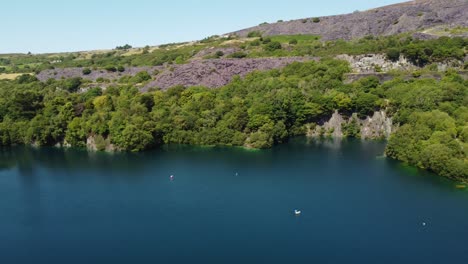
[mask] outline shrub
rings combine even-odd
[[[267,44],[271,42],[272,41],[271,38],[262,38],[259,40],[261,40],[263,44]]]
[[[224,56],[224,52],[222,51],[217,51],[215,54],[216,57],[219,58],[223,56]]]
[[[250,41],[250,46],[256,47],[261,45],[261,44],[260,40],[256,39],[258,40],[255,40],[251,42]]]
[[[74,77],[76,78],[72,78],[65,81],[65,89],[70,92],[74,92],[78,91],[78,90],[82,83],[82,79],[78,77]]]
[[[247,57],[247,54],[243,52],[237,52],[233,53],[228,57],[233,58],[243,58]]]
[[[125,70],[126,69],[122,66],[118,66],[117,69],[118,72],[124,72]]]
[[[319,23],[320,22],[320,18],[313,18],[312,22],[313,21],[315,23]]]
[[[114,66],[107,66],[106,65],[105,70],[111,72],[116,72],[117,70],[118,69]]]
[[[151,76],[149,75],[147,71],[142,71],[138,73],[133,77],[132,78],[132,82],[135,83],[141,83],[146,81],[151,80]]]
[[[298,44],[298,40],[297,39],[293,39],[289,41],[290,46],[291,45],[295,45]]]
[[[260,31],[252,31],[248,33],[247,37],[250,38],[258,37],[262,37],[262,35]]]
[[[387,59],[388,59],[394,62],[399,60],[400,56],[400,50],[396,48],[392,48],[388,49],[386,53]]]
[[[281,43],[275,41],[275,42],[268,43],[265,47],[265,51],[269,51],[271,52],[273,51],[282,49]]]
[[[82,71],[83,75],[88,75],[92,73],[90,72],[92,72],[90,68],[84,68]]]
[[[117,45],[116,50],[127,50],[132,48],[132,46],[128,44],[123,45],[125,46],[118,46]]]

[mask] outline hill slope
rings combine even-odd
[[[325,40],[330,40],[343,39],[347,40],[363,37],[367,35],[392,35],[407,32],[418,31],[444,25],[450,27],[454,25],[461,26],[468,26],[468,0],[418,0],[409,2],[402,3],[350,14],[323,17],[312,19],[312,18],[288,21],[271,24],[265,24],[231,33],[244,37],[250,32],[255,31],[259,31],[266,35],[286,35],[305,34],[320,35]]]

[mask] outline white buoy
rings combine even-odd
[[[170,180],[173,181],[174,179],[174,175],[170,175]]]
[[[302,212],[299,210],[294,210],[294,212],[296,216],[301,215]]]
[[[428,225],[424,222],[421,224],[424,226]]]

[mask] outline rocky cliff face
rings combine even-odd
[[[419,69],[419,67],[413,64],[407,59],[401,55],[398,61],[393,61],[389,60],[385,54],[379,54],[349,55],[344,54],[342,55],[338,55],[336,59],[347,61],[349,63],[353,73],[369,73],[384,72],[388,72],[392,70],[396,70],[411,71]],[[437,70],[441,72],[445,71],[449,68],[457,68],[462,69],[465,61],[468,61],[465,59],[460,61],[452,59],[454,60],[448,60],[441,62],[436,63],[437,67]]]
[[[88,136],[86,144],[86,148],[91,151],[103,151],[112,153],[113,152],[119,151],[119,149],[114,145],[110,143],[110,139],[105,139],[101,136]]]
[[[364,119],[359,119],[355,113],[350,117],[346,117],[337,112],[335,112],[329,120],[320,124],[313,124],[309,126],[308,136],[315,137],[319,137],[323,136],[335,138],[342,138],[348,136],[357,136],[363,139],[388,139],[393,131],[396,127],[393,125],[392,118],[387,116],[384,111],[378,111],[371,117],[369,116]]]
[[[127,67],[124,72],[118,73],[110,72],[103,70],[94,70],[88,75],[83,75],[83,68],[59,68],[52,70],[44,70],[37,75],[37,78],[42,81],[46,81],[50,78],[57,79],[80,77],[87,80],[95,81],[99,78],[109,79],[110,83],[103,83],[99,85],[105,87],[116,82],[123,76],[133,76],[142,71],[146,71],[153,77],[152,81],[142,88],[142,91],[146,91],[151,88],[155,87],[165,89],[178,85],[189,86],[205,86],[211,88],[217,88],[228,84],[235,75],[244,76],[254,71],[264,71],[274,69],[282,68],[294,62],[314,60],[318,60],[317,58],[301,57],[285,57],[283,58],[223,59],[195,60],[183,65],[174,65],[147,67]]]
[[[283,58],[269,58],[247,59],[224,59],[202,60],[193,61],[187,64],[174,66],[171,70],[167,70],[160,74],[151,82],[146,86],[144,90],[153,87],[157,87],[165,89],[178,85],[189,86],[195,86],[199,85],[211,88],[215,88],[223,86],[229,83],[233,77],[237,75],[242,77],[251,72],[256,71],[264,71],[274,69],[282,68],[294,62],[311,60],[313,58],[301,57],[285,57]]]
[[[259,31],[266,35],[287,35],[302,34],[321,35],[323,40],[330,40],[343,39],[347,40],[364,37],[365,35],[383,36],[407,32],[420,31],[442,25],[446,25],[450,27],[451,25],[468,26],[468,0],[417,0],[370,10],[344,15],[322,17],[318,19],[303,19],[262,25],[246,29],[231,33],[241,36],[247,36],[250,31]],[[424,35],[430,35],[426,31]]]
[[[404,57],[402,55],[398,61],[391,61],[387,59],[385,54],[368,54],[364,55],[358,55],[354,56],[348,55],[340,55],[335,58],[347,61],[352,69],[353,73],[368,73],[383,72],[387,72],[391,70],[414,70],[418,68],[410,62]]]

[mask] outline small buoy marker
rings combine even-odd
[[[173,181],[174,179],[174,175],[170,175],[170,180]]]
[[[424,223],[423,221],[422,226],[426,226],[427,225],[425,221]]]

